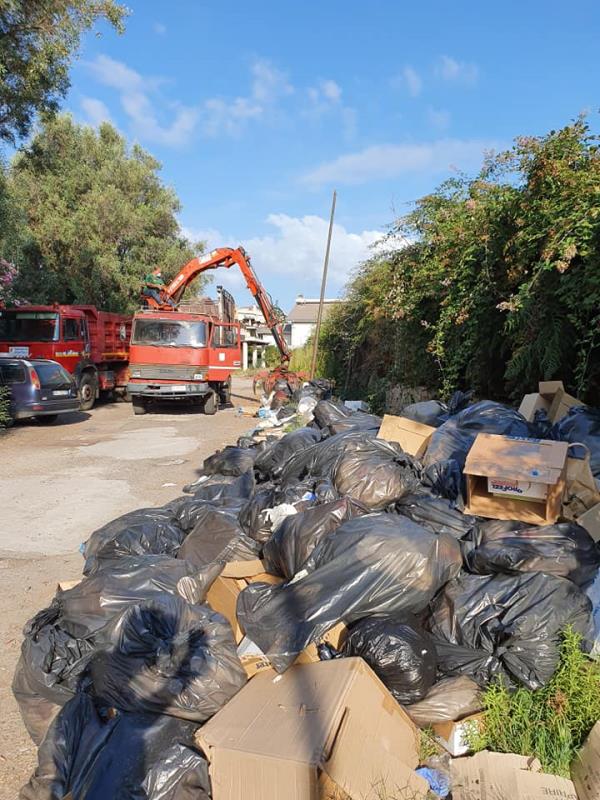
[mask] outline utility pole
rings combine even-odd
[[[322,319],[324,300],[326,288],[327,275],[332,234],[337,195],[335,189],[333,193],[328,235],[323,270],[319,307],[314,337],[312,360],[310,372],[310,380],[314,379],[316,368],[318,352],[318,346]]]

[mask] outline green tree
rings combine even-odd
[[[22,254],[19,259],[15,291],[31,302],[93,303],[106,310],[127,311],[139,305],[140,284],[148,268],[159,265],[168,277],[200,250],[182,235],[176,217],[180,204],[173,190],[163,185],[158,174],[161,165],[138,145],[129,148],[124,138],[107,122],[99,130],[75,124],[69,116],[57,116],[47,121],[28,147],[14,158],[10,174],[10,188],[20,208],[25,210],[26,223]]]
[[[349,285],[346,300],[327,320],[322,341],[339,384],[357,396],[381,396],[388,384],[423,385],[446,396],[455,389],[473,387],[480,396],[515,398],[535,389],[538,380],[559,377],[584,400],[594,396],[600,387],[600,141],[583,118],[541,137],[520,137],[509,151],[489,156],[475,179],[462,176],[449,181],[416,202],[413,211],[393,224],[387,241],[388,251],[363,265]]]
[[[68,73],[71,59],[78,49],[81,35],[98,20],[105,19],[118,31],[122,31],[126,8],[114,0],[0,0],[0,140],[13,143],[29,134],[36,113],[56,112],[61,98],[65,96],[70,84]]]

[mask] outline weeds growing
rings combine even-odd
[[[571,765],[590,730],[600,718],[600,664],[581,651],[582,637],[571,629],[566,629],[561,645],[559,666],[551,681],[543,688],[533,691],[522,688],[511,691],[500,683],[492,684],[483,694],[484,708],[483,722],[478,731],[469,734],[469,743],[475,751],[486,749],[498,752],[513,753],[538,757],[545,772],[569,777]]]

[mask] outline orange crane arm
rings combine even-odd
[[[237,248],[221,248],[211,251],[208,255],[193,259],[183,266],[173,280],[160,292],[161,302],[157,302],[153,297],[144,298],[150,307],[160,310],[172,310],[181,299],[187,285],[200,274],[208,270],[220,268],[229,268],[237,264],[246,282],[248,289],[255,299],[275,340],[283,362],[287,364],[291,358],[291,354],[283,334],[281,314],[275,308],[269,295],[260,282],[251,264],[250,257],[241,246]]]

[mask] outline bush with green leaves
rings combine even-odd
[[[570,767],[589,732],[600,717],[600,663],[586,655],[581,648],[581,636],[569,629],[563,636],[558,669],[549,683],[539,690],[531,691],[522,687],[511,691],[500,682],[489,686],[483,696],[484,707],[483,722],[478,731],[473,730],[469,735],[470,743],[476,751],[487,749],[497,752],[512,753],[538,757],[545,772],[569,777]]]
[[[329,368],[341,388],[357,396],[382,398],[386,386],[396,383],[425,387],[446,397],[456,388],[473,388],[480,396],[514,398],[535,389],[538,380],[559,377],[584,400],[592,398],[600,387],[600,166],[599,138],[591,133],[587,121],[582,119],[542,137],[520,137],[509,151],[487,157],[479,174],[473,179],[462,176],[447,181],[434,192],[418,200],[410,214],[394,222],[383,244],[386,250],[363,264],[350,283],[345,303],[337,306],[326,321],[322,337]]]
[[[11,421],[11,417],[9,411],[10,396],[8,387],[4,386],[0,386],[0,428],[7,427]]]

